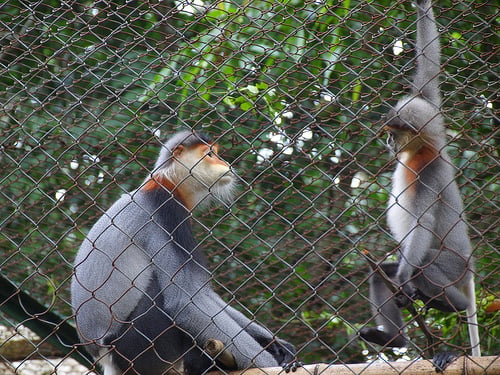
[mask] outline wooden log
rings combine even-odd
[[[0,339],[0,360],[15,361],[21,361],[29,359],[58,358],[65,357],[67,354],[55,348],[38,338],[23,339],[25,338],[15,338],[11,338],[5,341]]]
[[[351,364],[331,365],[320,363],[321,364],[305,365],[289,375],[352,375],[356,374],[365,375],[394,375],[398,374],[411,375],[436,375],[436,371],[431,361],[423,359],[419,360],[400,362],[383,362],[377,361],[360,364]],[[461,356],[454,361],[444,370],[443,375],[496,375],[500,374],[500,356],[476,357],[471,357]],[[281,367],[272,367],[263,369],[255,368],[242,371],[237,371],[225,373],[217,371],[211,372],[208,375],[218,375],[222,374],[233,375],[284,375],[285,373]]]

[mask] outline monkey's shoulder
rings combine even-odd
[[[89,236],[96,231],[100,232],[114,228],[118,229],[127,228],[126,232],[128,232],[137,225],[144,222],[144,218],[151,214],[150,210],[139,198],[134,192],[123,194],[114,204],[105,211],[94,225],[89,234]],[[97,236],[102,233],[96,233]]]

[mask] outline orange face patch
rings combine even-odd
[[[222,165],[228,167],[227,163],[221,159],[220,159],[218,155],[219,147],[217,144],[211,145],[203,144],[192,147],[199,153],[200,159],[204,162],[212,164],[217,164]]]

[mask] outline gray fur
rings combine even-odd
[[[440,47],[439,35],[432,8],[432,0],[419,0],[416,2],[418,10],[416,50],[417,70],[414,78],[412,91],[414,95],[419,95],[439,109],[441,105],[441,95],[439,87],[440,63],[441,56]]]
[[[455,169],[445,149],[446,144],[444,122],[440,112],[441,96],[439,89],[440,53],[439,38],[430,0],[418,0],[417,5],[418,11],[416,52],[417,56],[417,70],[411,95],[401,99],[390,113],[387,125],[394,140],[398,161],[393,177],[393,184],[388,206],[388,224],[396,240],[400,242],[399,261],[396,268],[387,273],[395,283],[402,288],[403,294],[395,298],[377,274],[371,278],[370,296],[377,323],[382,329],[364,328],[360,333],[366,340],[389,346],[400,346],[405,344],[400,308],[414,299],[422,299],[427,305],[445,311],[467,311],[473,356],[480,356],[474,289],[472,249],[467,231],[462,200],[455,179]],[[425,155],[429,158],[421,169],[412,171],[413,161],[418,159]]]
[[[154,172],[168,167],[172,160],[173,151],[180,145],[188,147],[201,143],[209,143],[209,139],[201,133],[196,133],[192,131],[187,130],[181,131],[175,134],[164,143],[163,143],[157,160],[154,167]]]
[[[83,242],[75,260],[71,291],[77,328],[82,341],[93,356],[103,366],[105,375],[137,373],[151,375],[162,374],[170,368],[185,369],[188,374],[200,374],[215,364],[200,350],[208,339],[219,339],[233,353],[238,369],[250,367],[271,367],[289,363],[296,351],[290,344],[278,339],[266,328],[255,323],[227,304],[214,292],[210,284],[211,275],[206,266],[204,256],[191,234],[190,214],[174,195],[161,188],[152,191],[138,190],[124,194],[95,224]],[[163,145],[154,173],[161,174],[170,167],[172,153],[178,144],[188,146],[209,141],[201,135],[181,131]],[[212,198],[211,193],[206,191],[206,199]],[[231,184],[224,182],[226,188],[231,189]]]

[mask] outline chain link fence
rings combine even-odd
[[[365,325],[375,325],[370,311],[368,278],[372,272],[362,251],[381,261],[398,248],[386,225],[387,203],[395,158],[386,151],[381,115],[408,91],[413,70],[416,11],[411,1],[199,1],[9,1],[0,4],[0,239],[1,301],[0,372],[26,374],[81,374],[100,371],[73,341],[69,287],[76,253],[90,227],[122,193],[136,189],[153,168],[161,141],[180,128],[204,131],[221,144],[221,156],[233,166],[240,177],[234,203],[195,212],[192,219],[196,237],[208,256],[215,289],[226,301],[297,347],[300,359],[306,363],[358,363],[378,358],[413,360],[430,348],[420,328],[411,322],[406,329],[412,343],[404,350],[383,350],[360,340],[357,331]],[[498,7],[487,1],[443,1],[434,4],[442,45],[443,112],[447,126],[447,148],[457,169],[457,181],[464,203],[473,247],[480,336],[483,355],[500,354],[498,219],[499,161]],[[430,310],[421,312],[441,348],[470,353],[464,315]],[[74,357],[81,363],[74,366],[67,360]]]

